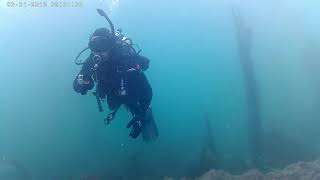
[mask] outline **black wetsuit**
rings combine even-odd
[[[123,104],[128,107],[133,116],[137,116],[144,117],[147,110],[149,108],[152,97],[152,89],[143,71],[149,67],[149,60],[146,58],[135,53],[129,52],[130,48],[114,48],[111,52],[111,56],[107,59],[102,59],[98,62],[94,62],[96,61],[92,53],[83,65],[81,70],[74,81],[73,86],[75,91],[82,94],[86,94],[88,90],[92,89],[96,82],[97,89],[97,93],[102,100],[106,98],[110,110],[116,110]],[[87,84],[79,84],[77,79],[79,74],[83,75],[83,80],[90,82]]]

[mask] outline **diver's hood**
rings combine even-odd
[[[80,51],[75,59],[75,64],[80,65],[84,64],[85,63],[81,60],[79,60],[79,58],[83,52],[84,53],[86,50],[90,49],[91,51],[98,52],[104,52],[110,50],[114,47],[116,38],[113,24],[105,12],[101,9],[97,9],[97,11],[99,15],[104,17],[108,22],[110,26],[111,31],[106,28],[98,28],[92,35],[89,40],[88,47],[87,47]]]
[[[91,51],[98,52],[98,53],[103,52],[110,50],[113,46],[114,39],[113,36],[108,29],[104,28],[98,28],[91,36],[89,40],[88,47],[89,47]]]

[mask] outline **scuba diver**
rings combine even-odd
[[[108,21],[111,30],[104,28],[99,28],[94,31],[89,40],[88,47],[81,51],[76,58],[75,63],[82,66],[81,70],[76,77],[73,83],[73,87],[76,92],[84,95],[95,86],[96,90],[93,94],[95,95],[100,112],[104,111],[100,101],[106,99],[109,109],[113,111],[105,118],[105,124],[110,124],[122,104],[132,113],[132,120],[128,123],[127,128],[132,128],[129,136],[135,139],[142,133],[143,140],[148,142],[155,140],[158,136],[158,131],[153,117],[152,110],[150,105],[152,97],[152,89],[144,73],[149,67],[149,59],[140,55],[141,49],[137,52],[133,46],[132,41],[130,38],[124,36],[121,29],[115,30],[111,21],[103,10],[98,9],[98,13]],[[82,53],[89,49],[91,50],[89,57],[84,61],[78,60]]]

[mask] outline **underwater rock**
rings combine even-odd
[[[18,180],[22,179],[26,180],[30,180],[32,179],[31,176],[26,168],[16,161],[11,160],[7,160],[4,156],[1,161],[0,159],[0,179],[7,180]]]
[[[164,176],[164,180],[174,180],[174,179],[166,176],[165,178]]]
[[[299,162],[292,164],[288,165],[288,166],[281,170],[273,170],[265,174],[257,170],[250,170],[240,175],[232,175],[226,172],[219,170],[211,170],[206,173],[200,177],[198,178],[193,179],[196,180],[302,180],[300,179],[307,180],[320,180],[320,160],[315,160],[317,161],[305,162]]]
[[[219,170],[211,170],[205,174],[201,177],[198,179],[201,180],[199,179],[204,180],[209,180],[213,179],[218,180],[231,180],[233,178],[232,175],[229,174],[223,171]]]

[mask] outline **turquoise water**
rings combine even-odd
[[[308,160],[317,158],[320,154],[319,131],[320,80],[319,75],[320,43],[319,2],[311,0],[307,2],[301,1],[292,2],[288,0],[275,1],[265,0],[259,2],[203,0],[198,1],[168,0],[156,1],[138,0],[134,1],[124,0],[114,1],[80,0],[82,7],[41,7],[7,7],[7,0],[1,0],[0,13],[0,75],[1,79],[0,98],[0,155],[4,158],[3,162],[12,161],[16,162],[30,173],[34,179],[78,179],[82,176],[101,174],[108,178],[141,179],[146,176],[152,179],[165,176],[177,177],[199,175],[198,170],[202,149],[207,145],[207,130],[203,114],[208,113],[211,120],[218,161],[215,167],[234,173],[238,173],[253,167],[248,132],[248,109],[244,76],[239,58],[236,33],[232,15],[232,7],[239,7],[246,22],[253,30],[252,48],[251,53],[254,65],[254,73],[259,90],[259,102],[262,131],[266,140],[277,143],[280,138],[287,142],[266,149],[273,155],[272,163],[264,164],[262,169],[277,168],[299,160]],[[105,126],[103,120],[107,112],[99,114],[94,96],[81,96],[73,91],[72,82],[81,67],[74,65],[73,61],[78,52],[87,45],[88,38],[95,28],[106,26],[106,22],[96,12],[95,8],[102,8],[106,10],[116,27],[121,27],[126,35],[132,38],[143,49],[142,54],[151,59],[151,65],[146,73],[154,91],[152,104],[160,135],[156,142],[147,144],[140,139],[134,141],[128,137],[129,131],[125,127],[130,118],[129,113],[123,108],[109,127]],[[292,149],[301,149],[301,153],[291,155]],[[288,155],[279,160],[278,151]]]

